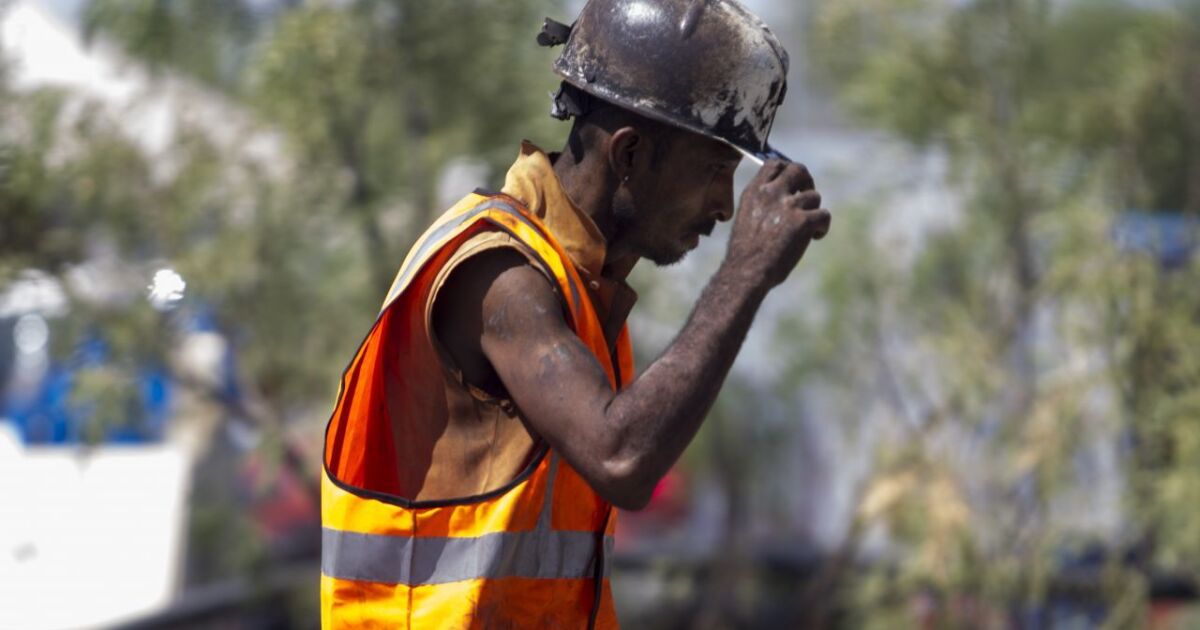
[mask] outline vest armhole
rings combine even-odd
[[[452,273],[466,261],[483,253],[504,249],[514,250],[520,254],[530,266],[537,270],[545,277],[565,308],[565,302],[554,276],[529,249],[506,232],[496,230],[484,232],[467,240],[436,275],[423,309],[424,326],[430,343],[437,354],[443,370],[450,379],[464,389],[475,399],[483,403],[500,407],[510,415],[516,415],[516,405],[509,397],[498,397],[467,381],[464,375],[436,334],[433,323],[433,309],[441,290]],[[569,312],[564,315],[569,318]]]

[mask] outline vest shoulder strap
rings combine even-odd
[[[496,228],[510,233],[517,241],[526,246],[546,271],[554,274],[568,303],[570,313],[577,323],[584,305],[581,287],[582,282],[563,250],[553,239],[537,217],[525,211],[520,201],[502,193],[492,193],[486,197],[477,190],[444,214],[418,239],[398,272],[381,309],[385,309],[406,290],[436,252],[481,221],[486,221]]]

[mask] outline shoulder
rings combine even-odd
[[[444,264],[433,284],[427,306],[435,320],[450,311],[458,318],[485,307],[484,297],[501,298],[508,296],[555,297],[556,289],[551,274],[533,252],[519,240],[502,231],[488,231],[477,235],[462,243]]]
[[[440,328],[448,326],[469,333],[477,340],[483,333],[507,333],[512,326],[529,323],[530,317],[552,313],[561,317],[561,302],[548,277],[520,252],[511,248],[495,248],[475,255],[459,264],[445,283],[433,309],[434,324]]]
[[[553,288],[545,274],[534,266],[530,260],[515,248],[494,248],[476,254],[458,264],[446,280],[441,291],[441,297],[435,302],[435,310],[458,306],[472,308],[459,314],[464,315],[473,310],[498,306],[512,299],[547,297],[557,300]]]
[[[483,345],[485,337],[517,338],[525,330],[545,327],[535,318],[548,316],[562,318],[559,298],[547,275],[514,241],[514,246],[497,246],[475,251],[455,263],[430,300],[429,329],[436,345],[444,351],[443,359],[459,371],[467,382],[495,395],[504,396],[497,375],[485,355]]]

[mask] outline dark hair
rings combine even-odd
[[[576,160],[582,160],[588,146],[594,143],[597,131],[611,133],[623,127],[634,127],[652,140],[653,152],[651,159],[651,167],[657,169],[669,151],[678,130],[670,126],[637,113],[590,94],[564,81],[557,92],[552,95],[553,103],[551,115],[561,120],[574,119],[568,140],[568,147]]]

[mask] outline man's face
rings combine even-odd
[[[700,237],[709,235],[718,221],[728,221],[734,213],[734,173],[741,159],[741,154],[727,145],[693,133],[679,132],[667,140],[660,140],[659,153],[642,171],[631,177],[632,182],[614,197],[614,214],[621,223],[623,233],[633,252],[661,266],[676,263],[698,245]]]

